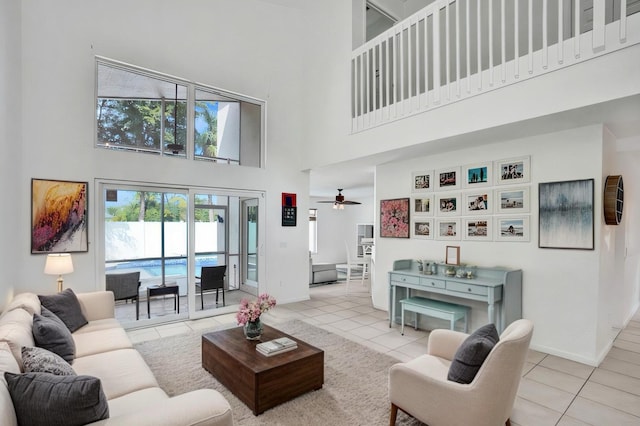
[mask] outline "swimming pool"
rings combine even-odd
[[[122,272],[141,271],[141,278],[162,277],[162,264],[161,259],[142,259],[140,260],[133,260],[114,263],[106,263],[105,268],[105,272]],[[178,259],[165,259],[165,276],[187,276],[187,258],[180,258]],[[200,275],[201,268],[204,266],[218,266],[218,256],[212,256],[210,257],[198,257],[196,260],[196,276]]]

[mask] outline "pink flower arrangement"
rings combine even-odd
[[[238,325],[244,325],[248,322],[254,322],[260,318],[261,314],[276,306],[276,300],[271,296],[265,293],[260,295],[256,301],[250,302],[245,299],[241,301],[239,310],[236,316]]]

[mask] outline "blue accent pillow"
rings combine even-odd
[[[109,414],[108,404],[99,379],[91,376],[62,376],[46,373],[34,373],[14,374],[6,371],[4,375],[10,393],[19,425],[42,426],[58,425],[73,426],[78,426],[108,418]]]
[[[499,340],[499,336],[494,324],[487,324],[468,336],[458,349],[455,354],[448,372],[448,380],[464,384],[471,383],[488,355]]]
[[[76,346],[71,333],[64,323],[54,314],[43,306],[42,309],[42,315],[34,314],[33,318],[32,331],[36,346],[43,348],[56,354],[66,361],[71,364],[75,357]]]
[[[41,295],[38,296],[42,305],[56,315],[67,327],[71,333],[72,333],[88,323],[82,312],[80,304],[75,294],[72,289],[68,288],[61,292],[56,294],[43,296]]]

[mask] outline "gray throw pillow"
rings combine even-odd
[[[448,373],[448,380],[464,384],[471,383],[488,355],[500,339],[494,324],[487,324],[468,336],[458,349],[450,366]]]
[[[23,372],[36,372],[49,373],[57,375],[77,375],[68,363],[58,355],[43,348],[35,347],[22,347],[21,351],[23,363]]]
[[[72,333],[88,323],[82,312],[80,304],[75,294],[72,289],[68,288],[61,292],[56,294],[43,296],[42,294],[38,296],[42,305],[59,317],[62,321]]]
[[[75,343],[70,331],[60,319],[46,308],[42,306],[42,315],[34,314],[33,319],[32,332],[36,346],[43,348],[56,354],[62,358],[70,364],[72,363],[75,357]]]
[[[42,426],[60,425],[71,426],[82,425],[108,418],[109,414],[108,404],[99,379],[91,376],[59,376],[47,373],[32,373],[16,374],[6,372],[4,374],[14,407],[19,425]]]

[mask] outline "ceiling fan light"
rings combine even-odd
[[[361,204],[360,202],[345,200],[345,198],[341,193],[342,189],[338,189],[338,194],[335,198],[334,200],[326,200],[316,201],[319,203],[333,203],[333,209],[337,209],[344,210],[344,205],[356,205]]]

